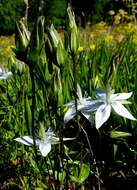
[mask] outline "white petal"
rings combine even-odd
[[[84,115],[84,118],[85,116],[87,120],[91,123],[93,123],[94,120],[92,115],[91,114],[91,113],[84,112],[80,112]]]
[[[60,140],[60,138],[58,137],[51,137],[50,142],[51,144],[57,142],[61,141]],[[73,140],[76,138],[63,138],[62,140],[64,141]]]
[[[101,100],[94,100],[90,101],[86,101],[83,105],[79,110],[79,111],[84,112],[93,112],[97,110],[104,102]]]
[[[113,103],[112,106],[112,107],[117,114],[121,116],[132,120],[137,120],[131,115],[133,114],[129,114],[131,113],[121,104],[122,103],[117,101]]]
[[[65,114],[64,119],[65,124],[66,123],[70,120],[76,115],[76,111],[75,107],[71,107],[73,108],[69,108],[67,112]]]
[[[0,68],[0,76],[3,72],[3,71],[1,67]]]
[[[45,134],[47,137],[53,135],[53,132],[51,128],[49,128]]]
[[[14,140],[22,143],[29,146],[33,145],[33,141],[32,137],[28,136],[22,136],[24,137],[20,137],[15,139]]]
[[[75,140],[77,138],[73,137],[75,138],[63,138],[63,141]]]
[[[67,103],[64,105],[70,107],[75,106],[75,101],[72,101]]]
[[[59,142],[60,140],[60,138],[58,137],[54,137],[54,136],[50,138],[50,143]]]
[[[0,74],[0,78],[1,80],[5,80],[13,73],[4,71],[1,73]]]
[[[115,101],[119,101],[117,100],[121,101],[119,100],[125,100],[131,97],[132,96],[132,92],[128,93],[123,93],[111,94],[110,96],[110,100]]]
[[[106,99],[106,94],[105,90],[98,88],[94,91],[96,91],[97,97],[97,98]]]
[[[8,75],[6,74],[2,74],[4,75],[0,76],[1,81],[2,80],[6,80],[8,77]]]
[[[107,121],[110,116],[111,110],[111,106],[109,105],[104,104],[100,106],[97,111],[95,115],[96,128],[98,129]]]
[[[42,155],[42,156],[46,157],[51,150],[51,144],[49,143],[45,144],[47,143],[42,143],[42,141],[39,145],[39,149]]]

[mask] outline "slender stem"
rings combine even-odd
[[[44,92],[45,102],[48,114],[50,125],[50,126],[54,126],[53,125],[52,119],[50,111],[50,107],[47,94],[48,94],[47,91],[46,87],[42,88],[44,89]]]
[[[101,190],[100,175],[99,170],[97,164],[96,159],[92,150],[92,149],[89,138],[88,139],[88,134],[87,133],[81,125],[81,128],[83,131],[86,137],[90,151],[91,154],[93,158],[93,163],[95,164],[95,168],[97,176],[98,184],[98,190]]]
[[[26,25],[27,24],[28,18],[28,12],[29,6],[27,1],[26,5],[25,16]]]
[[[76,59],[75,61],[76,57],[74,53],[72,54],[73,68],[73,75],[74,81],[73,85],[74,89],[74,94],[75,104],[76,114],[78,110],[77,109],[77,82],[76,69]]]
[[[32,110],[31,108],[32,114],[32,134],[33,138],[34,150],[36,158],[37,158],[37,152],[36,145],[35,130],[35,121],[34,123],[35,119],[35,102],[36,104],[35,99],[35,81],[34,72],[34,68],[30,67],[29,70],[30,68],[29,72],[30,70],[30,74],[32,85]]]
[[[93,157],[93,152],[91,146],[90,141],[88,137],[88,135],[84,128],[81,126],[81,128],[83,131],[86,137],[90,151],[90,152]]]

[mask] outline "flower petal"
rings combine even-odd
[[[32,146],[34,143],[33,142],[33,138],[29,136],[23,136],[15,139],[14,140],[22,143],[28,146]],[[40,142],[40,140],[38,139],[34,140],[36,141],[36,145],[38,145]]]
[[[49,128],[45,134],[46,137],[53,135],[53,132],[51,128]]]
[[[91,123],[95,122],[94,121],[93,116],[92,117],[91,113],[83,112],[81,112],[87,120]]]
[[[112,101],[116,101],[125,100],[131,97],[132,96],[132,92],[128,93],[121,93],[111,94],[110,97],[111,102]]]
[[[69,108],[67,112],[65,114],[64,119],[65,124],[66,123],[70,120],[76,115],[76,111],[75,107],[71,107],[73,108]]]
[[[24,144],[29,146],[33,145],[33,139],[29,136],[25,136],[21,137],[14,139],[15,141],[20,142]]]
[[[97,110],[104,102],[101,100],[94,100],[90,101],[86,101],[83,106],[82,105],[80,109],[78,105],[79,111],[84,112],[93,112]]]
[[[97,111],[95,115],[95,120],[97,130],[98,129],[107,121],[110,116],[111,110],[111,106],[109,105],[104,104],[100,106]]]
[[[55,142],[59,142],[60,140],[60,138],[58,137],[51,137],[50,141],[51,145],[53,143],[54,145]],[[75,138],[64,138],[61,140],[65,141],[77,139]]]
[[[73,137],[75,138],[63,138],[63,141],[75,140],[77,138]]]
[[[67,103],[64,105],[70,107],[75,106],[75,101],[72,101]]]
[[[101,89],[102,88],[98,88],[94,91],[96,91],[97,97],[97,98],[101,98],[106,99],[106,94],[105,90]]]
[[[61,140],[59,139],[61,138],[57,137],[54,136],[50,138],[50,142],[51,144],[55,142],[59,142]]]
[[[45,144],[47,143],[42,143],[42,141],[39,145],[39,149],[42,155],[42,156],[46,157],[51,150],[51,144],[49,143]]]
[[[132,120],[136,120],[128,110],[123,106],[121,102],[115,101],[117,102],[115,102],[111,104],[112,106],[112,107],[117,114],[121,116]]]
[[[12,72],[4,70],[0,67],[0,79],[2,80],[6,80],[11,74],[12,76]]]

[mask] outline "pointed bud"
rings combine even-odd
[[[79,45],[78,32],[77,25],[76,25],[74,13],[71,9],[71,7],[68,7],[67,11],[68,17],[68,40],[69,44],[70,52],[74,54],[77,52]]]
[[[30,38],[30,34],[25,25],[23,22],[23,20],[20,20],[20,21],[16,23],[17,29],[16,27],[15,41],[16,49],[13,49],[13,50],[15,54],[18,59],[25,62],[26,60],[27,53],[26,53]]]
[[[59,42],[60,44],[63,48],[63,44],[61,39],[53,24],[52,24],[49,29],[49,37],[51,44],[55,50],[56,49],[57,49]]]
[[[34,28],[31,35],[30,40],[29,47],[28,45],[27,61],[29,65],[34,65],[38,63],[40,59],[43,63],[43,61],[46,61],[45,48],[44,31],[44,18],[43,16],[39,16],[34,26]]]
[[[52,57],[55,57],[53,58],[52,58],[54,63],[57,65],[61,65],[65,63],[66,61],[67,56],[65,50],[61,39],[58,33],[52,24],[51,27],[49,29],[49,43],[50,41],[49,45],[51,46],[50,49],[51,51],[52,49]]]
[[[23,22],[21,19],[18,23],[17,21],[17,28],[18,32],[16,36],[15,37],[15,41],[16,47],[21,49],[22,50],[26,49],[28,45],[30,38],[30,34]]]

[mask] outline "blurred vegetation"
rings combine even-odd
[[[118,9],[123,9],[135,17],[136,12],[136,4],[131,0],[126,1],[124,0],[112,1],[114,0],[78,0],[80,1],[74,0],[51,0],[53,1],[47,0],[43,0],[39,1],[35,0],[28,0],[28,6],[29,12],[28,19],[28,23],[31,27],[35,20],[35,18],[38,12],[39,12],[45,16],[47,25],[53,22],[56,27],[64,27],[65,23],[66,13],[66,8],[69,2],[71,4],[74,10],[76,16],[76,20],[78,24],[84,27],[85,27],[88,22],[93,23],[95,23],[106,19],[106,22],[109,16],[108,15],[108,11],[113,10],[117,13]],[[15,22],[25,15],[26,8],[25,1],[23,0],[1,0],[0,3],[0,34],[9,34],[15,32]]]
[[[15,24],[16,20],[17,20],[22,17],[24,16],[24,1],[22,0],[1,0],[0,3],[0,34],[9,34],[14,32],[15,30]]]

